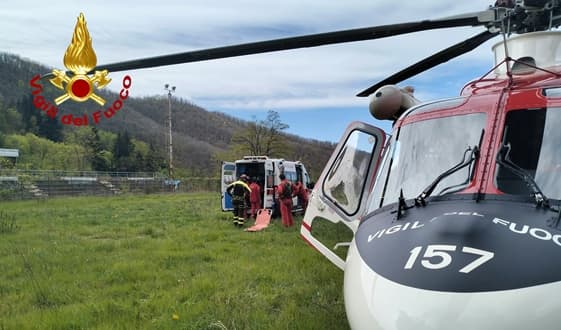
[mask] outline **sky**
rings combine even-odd
[[[70,42],[78,14],[84,13],[99,65],[140,58],[264,40],[444,17],[483,10],[495,2],[482,0],[464,1],[435,0],[398,2],[385,0],[290,0],[280,1],[258,0],[219,1],[215,0],[169,0],[161,3],[153,1],[82,1],[78,0],[46,1],[24,1],[3,3],[0,13],[0,51],[15,54],[53,68],[64,69],[63,55]],[[381,39],[302,49],[130,71],[109,73],[113,80],[108,88],[119,92],[121,79],[127,74],[134,78],[129,94],[134,97],[165,95],[164,84],[176,86],[174,96],[198,105],[210,111],[219,111],[244,120],[265,119],[267,110],[277,111],[282,121],[290,126],[285,132],[316,140],[337,142],[350,121],[363,121],[389,131],[392,123],[373,119],[368,111],[368,98],[357,98],[357,93],[390,75],[440,50],[482,32],[483,27],[464,27],[421,32]],[[492,46],[501,40],[494,38],[473,51],[399,84],[403,86],[410,85],[416,89],[415,96],[422,101],[457,96],[465,83],[481,76],[493,67]]]

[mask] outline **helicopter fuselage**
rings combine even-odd
[[[301,232],[304,239],[344,270],[346,312],[352,328],[385,329],[541,329],[558,328],[561,323],[559,293],[561,289],[561,165],[561,67],[549,64],[545,70],[539,65],[556,58],[539,53],[539,48],[534,45],[531,66],[525,66],[527,59],[518,61],[503,74],[498,72],[495,77],[476,80],[466,85],[459,97],[417,105],[402,113],[394,125],[387,144],[383,133],[352,125],[341,141],[314,190]],[[313,237],[313,222],[320,219],[345,223],[354,233],[345,261],[339,258]],[[559,45],[560,35],[548,32],[537,34],[537,43],[555,37]],[[353,136],[368,132],[372,134],[368,139]]]

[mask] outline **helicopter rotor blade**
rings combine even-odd
[[[472,50],[498,34],[498,32],[492,33],[494,32],[484,31],[482,33],[456,44],[430,56],[404,69],[381,81],[357,94],[360,97],[366,97],[373,93],[381,87],[390,84],[396,84],[412,77],[418,74],[450,60]]]
[[[475,26],[488,24],[494,17],[491,10],[435,20],[425,20],[421,21],[370,27],[293,37],[221,47],[207,49],[139,59],[97,66],[92,72],[98,70],[107,70],[111,72],[146,68],[178,64],[247,55],[302,48],[349,42],[368,40],[421,31],[464,26]]]

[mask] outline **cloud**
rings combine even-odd
[[[25,8],[18,2],[7,2],[0,13],[0,30],[2,34],[2,50],[20,55],[56,68],[62,68],[62,57],[70,41],[78,13],[84,12],[98,59],[98,65],[133,59],[234,44],[346,29],[432,19],[485,9],[490,3],[484,0],[453,2],[445,0],[399,3],[395,1],[331,0],[287,0],[280,2],[245,0],[230,2],[213,0],[169,1],[159,3],[152,1],[97,1],[81,2],[69,0],[58,1],[56,6],[49,2],[35,0],[26,2]],[[376,40],[295,50],[132,71],[110,73],[114,80],[119,82],[126,73],[133,77],[132,96],[163,95],[165,82],[177,86],[176,96],[189,100],[211,110],[230,111],[250,111],[274,109],[278,111],[310,111],[325,108],[364,106],[368,102],[353,95],[389,75],[433,53],[476,34],[484,29],[467,27],[424,32]],[[443,71],[435,69],[412,80],[421,84],[427,97],[440,97],[445,94],[457,95],[459,86],[472,77],[448,74],[456,68],[476,65],[483,68],[492,67],[492,56],[488,43],[478,49],[452,62],[453,66]],[[461,83],[451,85],[449,90],[438,80],[442,78],[458,79]],[[119,84],[112,83],[109,88],[118,92]]]

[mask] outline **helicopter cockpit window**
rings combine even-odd
[[[348,215],[353,215],[358,211],[362,197],[368,167],[371,162],[372,154],[377,144],[377,140],[374,136],[356,129],[348,136],[344,146],[339,153],[323,183],[322,189],[325,196],[339,207],[342,211]]]
[[[457,98],[452,98],[444,100],[437,101],[433,103],[425,104],[419,107],[412,107],[410,111],[415,114],[428,113],[437,110],[451,109],[457,107],[461,106],[463,104],[467,101],[467,97],[455,97]]]
[[[549,88],[543,89],[542,93],[543,95],[548,97],[549,98],[557,98],[561,97],[561,87],[556,87],[552,88]]]
[[[370,211],[382,206],[397,202],[402,189],[405,199],[415,198],[439,175],[460,162],[468,149],[478,145],[481,135],[486,123],[486,113],[473,113],[464,115],[452,116],[416,122],[404,126],[400,129],[399,138],[393,138],[391,142],[391,148],[388,154],[389,159],[384,160],[382,169],[375,186],[369,206]],[[443,179],[434,190],[433,196],[460,190],[467,185],[472,166],[469,166]]]
[[[505,133],[503,139],[503,144],[509,147],[508,156],[510,161],[520,168],[533,179],[541,191],[550,199],[561,199],[561,154],[559,150],[559,144],[561,140],[561,108],[534,109],[510,111],[506,116],[505,125]],[[532,193],[528,182],[508,169],[498,165],[495,179],[498,189],[508,194],[527,195]]]

